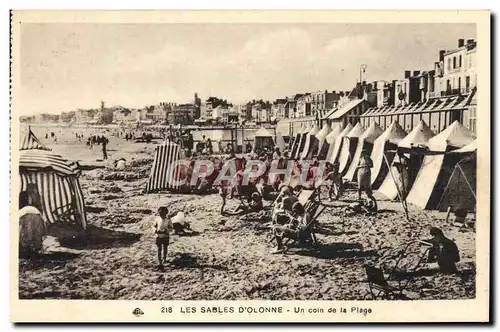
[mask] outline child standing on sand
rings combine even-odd
[[[155,219],[154,229],[156,236],[156,244],[158,248],[158,257],[159,265],[161,268],[166,261],[168,251],[169,239],[170,239],[169,234],[173,229],[172,221],[168,217],[168,209],[165,207],[160,207],[158,210],[158,215]]]

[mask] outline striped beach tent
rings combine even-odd
[[[59,221],[70,221],[81,224],[82,228],[86,228],[86,219],[84,197],[80,186],[79,179],[81,172],[80,166],[76,163],[72,163],[61,157],[48,151],[35,149],[29,150],[21,150],[19,160],[19,171],[21,187],[21,192],[26,191],[29,184],[35,184],[40,195],[42,208],[41,214],[47,222],[52,223]]]
[[[156,147],[155,152],[155,156],[148,181],[147,183],[145,192],[149,193],[162,190],[178,190],[181,186],[175,185],[174,181],[180,179],[181,167],[172,167],[173,163],[177,161],[181,158],[181,149],[179,145],[170,141],[166,141],[163,145]]]
[[[34,134],[31,129],[31,127],[29,127],[28,132],[21,136],[20,147],[19,145],[19,150],[29,150],[34,149],[50,151],[51,149],[45,146]]]

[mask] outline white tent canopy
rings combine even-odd
[[[407,134],[399,124],[395,120],[374,142],[371,157],[373,164],[371,175],[371,181],[372,189],[377,189],[380,185],[388,173],[387,163],[391,164],[396,152],[386,151],[391,148],[393,149]]]
[[[326,161],[327,160],[331,162],[329,163],[334,163],[338,160],[340,152],[342,148],[344,139],[353,128],[353,126],[349,123],[340,133],[336,138],[330,145],[330,149],[328,153]]]
[[[387,174],[378,191],[388,198],[392,200],[398,197],[398,191],[405,198],[413,184],[422,162],[422,156],[410,152],[413,150],[418,149],[427,148],[428,140],[434,136],[432,132],[423,120],[420,120],[419,122],[409,134],[399,142],[397,149],[396,149],[398,153],[407,152],[409,163],[406,167],[401,167],[401,161],[398,155],[395,156],[391,165],[391,173]]]
[[[348,166],[348,170],[345,177],[348,181],[354,181],[357,173],[357,168],[362,151],[366,150],[368,154],[371,154],[373,146],[374,141],[384,132],[375,122],[372,122],[365,132],[364,131],[357,141],[357,145],[353,155],[351,161]],[[350,139],[351,140],[355,138],[353,135]]]
[[[306,136],[306,140],[304,146],[301,156],[301,159],[306,159],[310,158],[311,151],[312,146],[317,139],[316,138],[316,134],[319,133],[320,129],[318,125],[314,125],[312,129],[310,130]]]
[[[428,146],[430,151],[443,153],[438,155],[425,155],[422,166],[408,195],[407,202],[424,209],[432,209],[436,208],[455,165],[457,161],[451,156],[444,153],[451,150],[463,147],[473,142],[475,135],[457,121],[456,121],[439,134],[429,140]]]

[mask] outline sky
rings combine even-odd
[[[364,80],[371,81],[382,79],[388,80],[402,78],[405,70],[431,70],[438,59],[439,50],[456,48],[458,38],[476,39],[475,24],[67,24],[30,24],[21,27],[21,78],[20,115],[30,115],[44,112],[55,113],[83,108],[98,108],[102,99],[107,106],[118,105],[137,108],[165,101],[181,103],[192,102],[195,91],[203,100],[213,95],[238,104],[254,99],[274,100],[299,93],[321,90],[350,90],[359,78],[360,64],[367,64]]]

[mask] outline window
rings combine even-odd
[[[451,60],[452,59],[448,58],[447,65],[447,70],[450,71],[451,69]]]
[[[462,67],[462,55],[460,55],[459,58],[459,67]]]
[[[457,66],[457,64],[456,57],[453,57],[453,68],[454,70]]]
[[[435,87],[435,83],[433,78],[431,76],[429,79],[429,90],[430,92],[434,92]]]
[[[470,76],[466,76],[465,87],[467,92],[469,91],[470,85]]]
[[[459,77],[458,80],[458,88],[460,91],[461,87],[461,77]]]
[[[469,110],[470,115],[469,116],[469,129],[474,133],[476,133],[476,107],[470,107]]]

